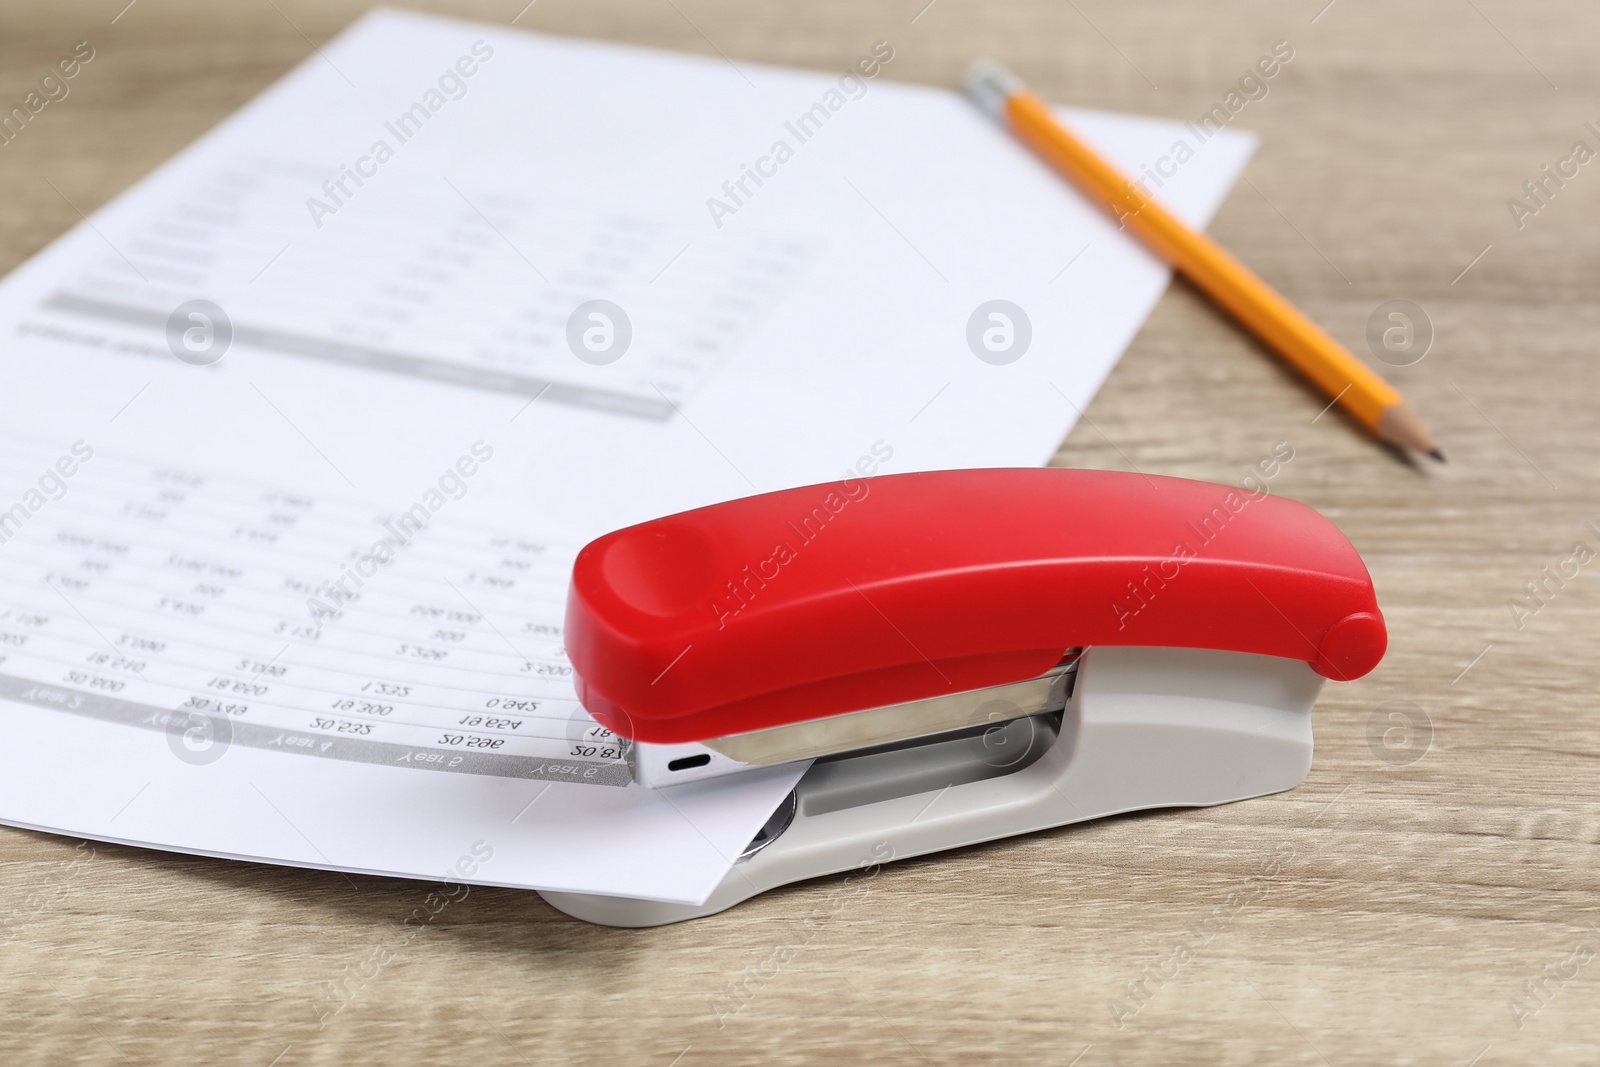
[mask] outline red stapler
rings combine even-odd
[[[561,911],[607,925],[650,926],[715,913],[769,888],[807,878],[1141,808],[1212,805],[1292,788],[1308,773],[1312,750],[1310,710],[1325,679],[1356,679],[1380,662],[1387,636],[1368,572],[1350,543],[1317,511],[1259,490],[1119,472],[1028,468],[911,473],[801,487],[688,511],[610,533],[584,547],[574,567],[564,637],[584,708],[631,744],[636,781],[651,788],[793,761],[815,761],[708,901],[699,906],[570,893],[544,894]]]

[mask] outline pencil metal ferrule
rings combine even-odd
[[[1025,87],[1023,81],[1003,66],[991,60],[980,59],[973,62],[969,68],[966,79],[966,89],[971,98],[978,107],[996,119],[1004,118],[1008,98]]]

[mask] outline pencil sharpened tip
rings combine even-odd
[[[1383,410],[1376,422],[1374,428],[1381,439],[1403,448],[1426,454],[1436,461],[1445,462],[1445,456],[1434,439],[1407,404],[1402,401],[1392,404]]]

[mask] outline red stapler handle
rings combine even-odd
[[[583,704],[600,722],[630,739],[661,743],[699,740],[1031,678],[1046,671],[1071,647],[1099,645],[1171,646],[1256,653],[1305,661],[1325,677],[1346,681],[1371,671],[1386,649],[1386,632],[1368,573],[1353,547],[1330,522],[1306,505],[1245,489],[1182,479],[1100,471],[1028,468],[943,471],[845,480],[755,496],[673,515],[607,534],[584,547],[576,561],[567,607],[565,641]]]

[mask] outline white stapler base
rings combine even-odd
[[[815,765],[797,787],[797,809],[790,825],[768,845],[735,865],[704,904],[689,905],[594,894],[543,892],[546,901],[575,918],[610,926],[645,927],[710,915],[783,884],[1138,809],[1213,805],[1286,790],[1301,782],[1310,768],[1312,745],[1310,713],[1323,681],[1306,663],[1251,654],[1172,648],[1093,647],[1085,652],[1054,743],[1029,764],[1015,758],[1015,730],[1002,745],[985,747],[981,739],[968,739],[962,771],[944,747],[949,780],[915,792],[838,807],[853,794],[871,798],[872,782],[867,766],[849,783],[851,760]],[[972,766],[988,763],[994,776],[972,780]],[[1023,769],[994,774],[1010,758]]]

